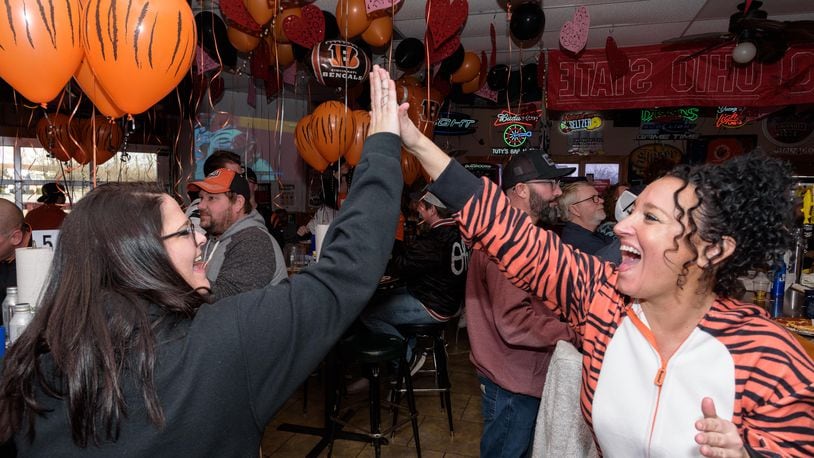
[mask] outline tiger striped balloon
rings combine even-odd
[[[131,114],[141,113],[159,101],[177,86],[190,68],[193,60],[196,41],[196,30],[192,10],[185,0],[88,0],[83,15],[83,40],[88,62],[100,83],[117,107]]]
[[[320,154],[313,145],[310,129],[310,123],[312,115],[309,114],[300,119],[295,128],[295,136],[294,134],[295,145],[302,158],[311,166],[315,169],[321,172],[325,170],[329,164]]]
[[[84,54],[80,36],[80,9],[78,0],[3,0],[0,6],[0,76],[28,100],[38,103],[47,103],[56,97],[78,68]]]
[[[310,124],[310,131],[314,146],[326,161],[332,163],[342,157],[355,140],[356,125],[352,111],[343,103],[336,101],[328,101],[321,104],[313,111]]]

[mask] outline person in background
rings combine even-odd
[[[439,200],[428,191],[414,195],[417,211],[428,229],[400,252],[394,253],[390,263],[391,271],[403,281],[405,285],[374,297],[360,317],[360,321],[373,332],[403,337],[395,326],[405,324],[421,324],[445,322],[459,313],[463,302],[469,251],[462,239],[451,214]],[[407,362],[411,360],[412,350],[408,344]],[[398,221],[397,215],[392,223]]]
[[[468,334],[471,348],[470,358],[477,371],[482,395],[482,413],[484,422],[480,445],[480,457],[526,457],[531,448],[537,415],[549,362],[557,342],[562,339],[576,344],[576,334],[538,299],[512,284],[499,269],[481,250],[471,254],[467,277],[465,302]],[[559,179],[572,173],[575,168],[557,168],[547,155],[537,150],[530,150],[513,157],[503,172],[502,183],[511,205],[527,214],[535,223],[539,223],[544,210],[556,205],[555,200],[561,193]]]
[[[271,213],[268,226],[271,234],[281,246],[285,246],[290,243],[296,243],[299,238],[297,235],[297,226],[290,218],[289,214],[285,208],[278,208]]]
[[[200,198],[199,209],[201,226],[206,232],[207,240],[203,248],[202,260],[206,268],[207,277],[211,282],[214,296],[218,299],[265,286],[267,284],[276,284],[288,277],[284,258],[278,244],[262,223],[251,217],[250,189],[247,179],[232,170],[222,168],[213,172],[203,180],[188,184],[188,190],[199,192]]]
[[[152,456],[256,457],[266,425],[350,325],[372,295],[385,268],[393,238],[402,183],[395,86],[384,71],[375,65],[370,79],[372,104],[370,133],[348,198],[327,236],[321,261],[283,283],[225,299],[215,304],[205,303],[209,282],[195,261],[205,238],[194,230],[178,204],[168,195],[149,185],[111,184],[101,185],[79,201],[64,223],[54,258],[54,267],[37,315],[4,359],[0,387],[0,443],[13,437],[21,456],[147,457]],[[365,266],[348,275],[348,266]]]
[[[16,249],[26,247],[30,245],[31,237],[31,233],[24,220],[22,211],[13,203],[5,199],[0,198],[0,302],[5,299],[7,286],[17,286],[16,269]]]
[[[597,233],[596,229],[605,218],[604,201],[591,183],[584,181],[577,181],[563,186],[562,194],[558,199],[558,203],[561,217],[565,222],[561,235],[562,241],[588,254],[593,254],[613,240]]]
[[[240,174],[244,173],[242,162],[240,156],[233,152],[224,150],[216,150],[209,156],[206,159],[203,167],[204,177],[208,176],[216,170],[222,168],[228,169]],[[200,201],[197,191],[188,191],[191,199],[190,205],[186,208],[185,213],[190,219],[197,230],[202,233],[206,231],[200,227],[200,216],[198,208]]]
[[[527,215],[511,207],[505,195],[487,180],[478,180],[426,138],[400,109],[401,133],[404,147],[418,158],[426,172],[437,181],[430,187],[452,210],[459,210],[458,224],[475,249],[486,250],[515,284],[543,298],[548,307],[563,316],[581,337],[583,358],[582,411],[604,456],[687,456],[724,457],[767,456],[814,456],[814,363],[797,340],[758,307],[731,299],[738,277],[781,256],[791,246],[791,177],[787,164],[761,154],[742,155],[720,165],[683,166],[647,186],[636,200],[632,213],[613,229],[621,242],[622,262],[617,266],[572,248],[550,232],[534,227]]]
[[[605,220],[596,228],[596,233],[609,239],[610,240],[615,240],[616,236],[613,232],[613,227],[617,221],[615,217],[615,209],[616,203],[622,193],[630,188],[626,183],[617,183],[612,185],[604,192],[603,197],[604,202]]]
[[[25,215],[25,221],[32,231],[39,230],[49,230],[58,229],[67,215],[60,207],[65,204],[66,200],[65,192],[55,183],[46,183],[42,188],[42,194],[37,201],[43,204],[31,210]]]

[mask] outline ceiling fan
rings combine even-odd
[[[779,21],[768,19],[768,13],[760,9],[763,3],[757,0],[746,1],[737,5],[738,12],[730,16],[728,31],[692,35],[670,39],[662,42],[664,50],[676,50],[701,47],[685,58],[690,59],[731,43],[737,43],[731,56],[736,63],[745,64],[754,60],[763,63],[773,63],[782,59],[790,45],[814,44],[814,21],[807,20],[797,21]]]

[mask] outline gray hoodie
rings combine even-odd
[[[282,252],[278,244],[267,230],[261,218],[255,217],[256,209],[250,214],[235,223],[218,237],[210,236],[203,248],[203,258],[207,261],[206,274],[212,285],[212,292],[217,300],[243,292],[278,283],[288,276]]]

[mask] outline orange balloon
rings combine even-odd
[[[479,73],[475,78],[462,84],[461,89],[464,94],[470,94],[476,92],[480,89],[482,81]]]
[[[297,7],[291,8],[286,8],[275,17],[274,24],[274,36],[278,44],[281,43],[290,43],[290,41],[284,32],[283,27],[283,23],[286,17],[293,15],[301,17],[302,12],[301,8]]]
[[[480,58],[473,52],[465,52],[464,60],[460,67],[450,76],[450,81],[453,83],[463,83],[471,80],[479,74],[480,68]]]
[[[381,47],[389,43],[392,37],[393,27],[393,18],[389,16],[384,16],[379,18],[372,20],[369,26],[362,34],[362,39],[368,44],[374,47]]]
[[[122,144],[123,137],[121,127],[113,121],[103,117],[98,116],[94,118],[80,121],[79,126],[81,139],[83,147],[82,154],[76,154],[73,158],[83,165],[95,160],[96,165],[100,165],[106,162],[110,159],[115,156]]]
[[[371,25],[371,19],[367,16],[365,4],[365,0],[338,0],[336,8],[336,17],[340,35],[343,39],[347,40],[363,33]],[[391,25],[391,34],[392,32],[392,23]]]
[[[46,103],[54,99],[60,92],[79,66],[84,54],[81,37],[80,5],[78,0],[68,0],[56,2],[44,2],[36,0],[8,0],[0,11],[0,77],[27,99],[36,103]]]
[[[320,154],[316,149],[313,144],[310,137],[310,123],[312,116],[309,114],[300,119],[296,125],[294,139],[297,150],[302,158],[313,168],[321,172],[325,170],[329,164]]]
[[[60,161],[65,162],[70,161],[78,147],[75,141],[71,139],[71,134],[75,139],[79,138],[79,131],[76,129],[77,123],[69,123],[69,117],[63,114],[56,113],[52,113],[38,121],[36,128],[37,136],[41,144],[52,156]]]
[[[403,148],[402,147],[401,156],[401,164],[404,182],[408,185],[411,185],[418,177],[422,172],[423,169],[417,159]]]
[[[106,92],[93,74],[90,66],[85,58],[74,76],[75,80],[83,91],[101,113],[111,118],[117,118],[122,116],[126,113],[117,107]]]
[[[396,81],[396,91],[399,104],[409,102],[408,115],[412,122],[421,130],[424,135],[431,139],[434,137],[433,131],[435,122],[438,118],[443,98],[442,94],[435,88],[430,88],[429,99],[427,97],[427,88],[419,85],[414,79],[406,78],[402,78]]]
[[[185,0],[163,0],[159,2],[147,0],[132,0],[125,2],[114,0],[88,0],[84,14],[82,35],[87,55],[87,60],[100,83],[117,107],[130,114],[137,114],[147,110],[174,89],[191,68],[196,42],[196,30],[192,10]]]
[[[276,48],[269,38],[268,36],[266,39],[268,44],[269,54],[269,65],[273,68],[275,68],[275,60],[280,68],[285,68],[294,63],[295,59],[292,45],[285,43],[277,43]]]
[[[229,41],[238,51],[246,53],[253,51],[260,43],[260,38],[245,33],[234,27],[228,27],[227,34]]]
[[[370,123],[370,116],[368,112],[364,110],[354,110],[353,113],[356,128],[353,142],[348,149],[344,157],[348,164],[352,166],[357,165],[361,158],[364,143],[369,131]]]
[[[319,153],[327,162],[332,163],[338,160],[348,149],[354,140],[356,130],[354,117],[351,110],[341,102],[335,101],[327,101],[318,106],[311,115],[310,130],[312,134],[313,143]]]
[[[271,21],[277,11],[277,0],[243,0],[244,5],[249,13],[256,22],[262,26]]]

